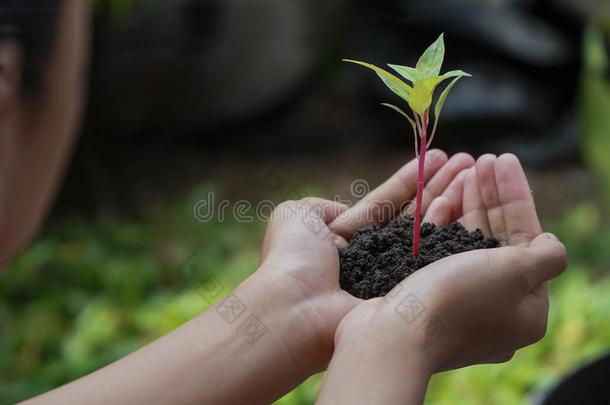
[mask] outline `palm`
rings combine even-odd
[[[514,155],[507,154],[499,157],[492,155],[484,155],[478,159],[475,166],[461,173],[446,190],[442,196],[436,198],[429,207],[424,220],[442,226],[457,220],[470,231],[480,229],[485,236],[497,239],[502,246],[528,246],[532,240],[543,232],[537,215],[535,205],[527,179],[520,163]],[[534,302],[544,312],[548,311],[548,283],[543,283],[530,291],[529,302]],[[486,361],[491,363],[502,362],[512,357],[512,351]]]
[[[531,241],[543,232],[536,212],[535,205],[527,179],[519,161],[514,155],[507,154],[499,157],[492,155],[485,155],[479,158],[474,166],[463,171],[455,177],[442,194],[434,199],[427,210],[424,221],[442,226],[457,220],[471,231],[480,229],[486,237],[495,237],[502,246],[529,246]],[[541,313],[548,313],[548,290],[547,283],[542,283],[531,290],[527,301],[536,308],[542,308]],[[512,357],[514,350],[486,360],[490,363],[503,362]]]
[[[473,167],[467,163],[469,159],[464,159],[462,170],[445,177],[441,172],[448,170],[444,168],[428,182],[424,199],[425,221],[442,226],[454,221],[460,221],[470,232],[479,229],[487,236],[496,238],[504,246],[529,246],[531,241],[542,232],[529,186],[522,168],[517,158],[512,155],[504,155],[498,158],[492,155],[485,155],[480,158]],[[547,283],[542,283],[533,288],[523,302],[523,307],[536,309],[531,312],[539,315],[548,313],[548,298]],[[490,363],[503,362],[511,358],[514,353],[512,349],[484,361]]]
[[[345,244],[345,240],[350,238],[355,230],[370,223],[370,216],[361,210],[374,211],[376,202],[388,202],[399,208],[414,198],[416,189],[417,169],[417,160],[407,164],[393,176],[350,209],[340,204],[314,198],[283,204],[276,210],[279,218],[271,221],[263,245],[261,256],[264,271],[289,291],[291,299],[304,299],[311,304],[317,315],[316,319],[322,322],[323,333],[328,335],[331,340],[337,325],[346,313],[361,301],[340,289],[339,282],[339,259],[337,251],[337,242]],[[431,151],[426,174],[428,181],[424,195],[424,207],[428,205],[437,197],[445,193],[458,174],[474,164],[474,159],[466,154],[457,154],[448,160],[446,155],[439,151]],[[298,215],[289,215],[302,208],[304,204],[319,214],[317,225],[305,220]],[[383,218],[373,219],[374,223],[380,223]],[[319,211],[320,206],[326,207]]]

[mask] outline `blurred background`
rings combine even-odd
[[[213,193],[215,201],[281,201],[311,194],[350,199],[350,183],[364,178],[373,188],[413,156],[410,127],[398,116],[378,106],[381,101],[396,101],[375,76],[339,61],[346,57],[372,62],[414,65],[419,54],[443,31],[448,51],[444,70],[463,69],[474,75],[458,84],[446,104],[435,145],[450,152],[465,151],[475,154],[513,152],[525,162],[544,228],[557,233],[569,248],[570,270],[552,285],[552,306],[548,336],[538,344],[519,352],[510,363],[497,366],[479,366],[434,376],[428,402],[494,404],[535,403],[564,376],[576,368],[610,351],[610,2],[602,0],[389,0],[382,2],[335,0],[93,0],[94,28],[85,122],[64,185],[43,233],[0,277],[0,403],[11,403],[51,389],[105,365],[182,324],[211,305],[198,290],[206,276],[218,277],[227,292],[256,269],[264,222],[238,222],[228,217],[203,223],[195,218],[193,207]],[[315,376],[277,403],[310,404],[314,401],[321,376]]]

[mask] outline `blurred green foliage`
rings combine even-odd
[[[105,17],[115,21],[121,18],[128,17],[136,7],[143,6],[152,1],[159,1],[157,0],[89,0],[91,4],[92,4],[97,15]]]
[[[533,402],[551,388],[561,378],[578,366],[598,357],[610,350],[610,253],[607,248],[610,244],[610,228],[602,227],[598,220],[600,216],[599,208],[593,204],[585,203],[574,208],[568,215],[544,228],[557,234],[566,245],[569,253],[569,268],[559,279],[552,281],[550,286],[551,306],[547,335],[542,341],[530,347],[520,350],[510,362],[499,365],[481,365],[436,375],[432,380],[427,402],[437,404],[471,403],[476,404],[518,404],[526,402]]]
[[[173,207],[161,207],[145,221],[105,218],[96,219],[72,218],[53,225],[14,262],[0,281],[0,403],[11,403],[45,391],[79,377],[124,355],[177,327],[211,305],[197,292],[203,280],[213,274],[225,288],[216,301],[257,268],[258,247],[265,226],[260,223],[237,223],[227,218],[224,222],[199,223],[192,214],[195,202],[207,196],[208,186],[200,188]],[[518,403],[541,392],[574,366],[604,352],[610,345],[610,278],[603,263],[610,263],[606,246],[610,246],[610,229],[601,227],[596,219],[600,215],[594,205],[582,205],[549,228],[566,241],[572,258],[569,271],[552,285],[552,307],[548,336],[538,344],[521,351],[509,364],[472,367],[434,377],[429,393],[429,403],[464,403],[505,404]],[[286,405],[313,403],[322,377],[318,374],[277,402]]]
[[[610,211],[610,160],[608,156],[610,149],[610,80],[609,75],[610,65],[606,42],[610,37],[610,22],[605,29],[601,26],[591,24],[585,31],[583,51],[584,67],[581,88],[581,120],[583,128],[583,152],[586,162],[596,175]]]
[[[0,404],[16,402],[61,385],[113,361],[177,327],[212,305],[197,292],[202,282],[212,274],[219,280],[224,290],[219,299],[257,268],[258,246],[264,227],[261,223],[237,223],[227,218],[224,222],[198,223],[193,216],[194,202],[204,198],[212,187],[208,185],[198,189],[178,203],[163,207],[144,221],[121,218],[69,218],[50,226],[0,277]],[[540,343],[520,351],[508,364],[478,366],[436,375],[431,382],[427,402],[437,404],[471,403],[484,404],[518,404],[541,395],[570,370],[610,349],[610,231],[600,220],[602,214],[596,205],[585,203],[570,210],[569,215],[545,227],[560,236],[568,248],[570,259],[569,271],[551,285],[551,309],[548,334]],[[581,101],[584,132],[583,152],[589,165],[597,175],[610,205],[610,84],[607,77],[609,59],[603,42],[605,33],[601,27],[590,26],[584,36],[585,43]],[[322,376],[318,374],[277,402],[284,405],[313,404]],[[113,16],[127,15],[138,0],[92,0],[103,14]]]
[[[194,220],[193,211],[196,196],[206,197],[206,187],[181,203],[144,223],[129,220],[73,218],[52,226],[10,266],[0,281],[0,403],[11,403],[72,380],[128,353],[176,327],[205,309],[210,305],[197,291],[203,280],[213,273],[227,291],[242,280],[255,269],[258,258],[258,237],[262,224],[237,224],[230,221],[202,224]]]

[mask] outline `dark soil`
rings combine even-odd
[[[342,289],[357,297],[365,299],[383,296],[399,283],[414,272],[436,261],[448,256],[477,249],[493,248],[499,246],[498,240],[485,238],[479,229],[470,233],[458,222],[440,228],[428,223],[422,225],[420,254],[417,258],[412,255],[413,217],[401,216],[385,227],[369,226],[356,231],[348,247],[339,249],[340,261],[340,284]]]

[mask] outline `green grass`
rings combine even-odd
[[[256,269],[259,243],[265,226],[259,223],[241,224],[233,222],[201,224],[193,219],[192,204],[205,195],[209,187],[203,187],[177,205],[164,209],[145,221],[103,218],[92,221],[81,218],[68,219],[51,226],[8,270],[0,282],[0,403],[11,403],[48,390],[98,368],[128,353],[173,329],[210,306],[197,291],[203,279],[212,274],[219,279],[226,293]],[[596,207],[585,204],[551,227],[567,241],[572,260],[569,271],[552,285],[552,308],[548,335],[542,342],[518,353],[514,360],[505,365],[479,366],[434,376],[429,393],[430,403],[459,403],[504,404],[521,403],[546,389],[571,368],[604,352],[610,345],[610,278],[604,265],[609,253],[602,247],[610,245],[610,230],[598,225]],[[318,374],[278,402],[283,405],[313,403],[321,378]]]

